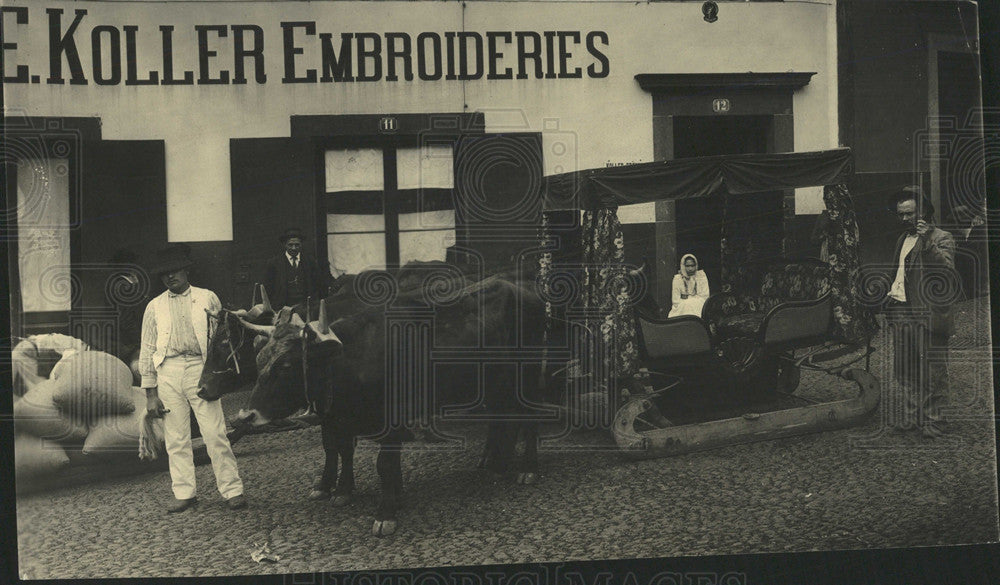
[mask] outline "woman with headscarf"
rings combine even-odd
[[[698,270],[698,262],[694,254],[685,254],[681,259],[679,272],[674,276],[672,288],[672,308],[668,317],[687,315],[701,316],[702,308],[710,293],[708,280],[703,270]]]

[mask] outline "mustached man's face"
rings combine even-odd
[[[906,200],[898,202],[896,213],[898,221],[906,228],[909,229],[915,226],[917,218],[916,211],[916,202],[913,200]]]
[[[302,240],[296,237],[292,237],[285,241],[285,247],[286,251],[290,256],[294,257],[298,256],[301,250],[302,244]]]

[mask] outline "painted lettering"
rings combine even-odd
[[[458,32],[459,44],[459,80],[473,80],[480,79],[483,75],[483,38],[479,33],[473,32]],[[468,51],[468,41],[472,40],[475,45],[473,61],[475,68],[474,72],[469,72],[470,62]]]
[[[568,62],[572,55],[567,46],[567,38],[572,39],[574,44],[579,44],[580,40],[580,33],[577,31],[558,31],[559,59],[559,78],[578,78],[582,77],[582,69],[578,67],[574,68],[571,73],[568,70]]]
[[[537,32],[527,31],[519,31],[515,33],[517,39],[518,53],[518,70],[517,79],[526,79],[529,77],[527,73],[526,60],[531,59],[534,63],[534,77],[540,80],[543,76],[543,69],[541,53],[542,49],[542,43],[541,36]],[[532,40],[532,50],[528,52],[525,41],[529,38]]]
[[[447,71],[445,78],[447,80],[453,80],[457,79],[455,72],[455,49],[454,44],[456,33],[452,32],[446,32],[445,35],[447,57],[446,55]]]
[[[219,84],[229,84],[229,72],[226,70],[220,70],[218,77],[212,77],[210,71],[210,62],[211,58],[217,56],[217,51],[209,49],[208,33],[213,32],[220,38],[224,38],[228,36],[228,27],[225,25],[199,25],[195,26],[196,32],[197,30],[199,53],[199,76],[198,85]]]
[[[488,55],[489,71],[487,75],[487,79],[513,79],[513,73],[511,68],[505,68],[502,73],[498,73],[499,63],[505,55],[497,48],[497,40],[502,39],[506,44],[510,44],[512,40],[512,34],[509,32],[487,32],[486,34],[489,54]]]
[[[588,65],[588,76],[592,78],[605,78],[609,75],[610,65],[609,59],[604,52],[597,48],[595,41],[599,40],[606,48],[609,43],[609,37],[607,32],[601,31],[591,31],[586,38],[586,44],[588,51],[593,57],[597,59],[601,66],[598,70],[594,64]]]
[[[606,31],[555,30],[541,31],[510,30],[420,32],[319,32],[316,21],[281,21],[283,83],[329,83],[421,81],[450,81],[605,78],[610,73],[609,36]],[[118,25],[96,24],[86,9],[74,9],[72,22],[67,21],[65,8],[48,8],[49,84],[62,84],[112,86],[186,85],[263,84],[268,80],[264,50],[266,26],[254,24],[196,24],[177,33],[175,25],[166,23],[158,25],[161,57],[139,55],[150,35],[135,24]],[[28,24],[29,8],[0,6],[0,80],[10,83],[41,83],[41,76],[31,76],[28,64],[16,64],[16,57],[25,52],[24,41],[17,42],[15,24]],[[230,41],[233,57],[230,67],[226,51]],[[161,67],[148,66],[162,57]],[[197,54],[197,77],[193,65]]]
[[[549,79],[558,77],[555,71],[555,43],[556,31],[544,31],[544,33],[546,44],[546,62],[547,66],[545,78]]]
[[[333,46],[332,33],[320,33],[322,65],[323,74],[320,82],[345,81],[354,81],[352,59],[352,45],[353,33],[342,33],[339,57]]]
[[[402,60],[403,68],[403,79],[408,82],[413,80],[411,49],[411,39],[409,34],[403,33],[394,33],[390,32],[385,34],[387,55],[387,70],[386,81],[397,81],[398,77],[396,73],[396,68],[397,60]],[[401,45],[397,48],[397,42]]]
[[[50,74],[47,80],[47,84],[65,84],[62,74],[63,57],[64,53],[70,69],[71,77],[69,83],[73,85],[84,85],[88,83],[83,71],[74,35],[78,27],[87,13],[86,9],[75,9],[75,19],[63,34],[61,25],[62,9],[50,8],[46,11],[49,16],[49,42]]]
[[[266,81],[264,53],[264,31],[260,26],[252,25],[232,25],[234,48],[234,71],[233,84],[247,84],[245,73],[245,60],[252,57],[254,65],[254,74],[255,82],[263,85]],[[244,33],[253,32],[253,49],[247,49],[245,44]]]
[[[429,81],[433,81],[441,79],[443,73],[442,61],[441,36],[435,33],[425,32],[417,36],[418,60],[418,75],[421,80]],[[429,73],[428,64],[428,51],[426,41],[431,40],[430,58],[433,65],[433,73]]]
[[[358,51],[357,72],[357,81],[366,82],[378,81],[382,78],[381,36],[375,33],[356,33]],[[368,74],[369,69],[367,63],[370,58],[372,65],[370,74]],[[370,49],[366,47],[366,43],[369,40],[373,43]]]
[[[174,26],[170,25],[161,25],[159,28],[161,32],[163,51],[163,74],[162,85],[194,85],[194,75],[192,70],[185,71],[181,79],[175,79],[173,75],[174,64],[173,63],[173,34]]]
[[[295,71],[295,57],[304,53],[304,49],[295,45],[295,29],[300,28],[304,29],[306,35],[311,36],[316,35],[316,23],[311,22],[282,22],[281,25],[284,35],[284,58],[285,74],[282,80],[283,83],[316,83],[317,74],[315,69],[307,69],[304,77],[297,77]]]
[[[91,32],[92,44],[92,56],[94,80],[97,85],[117,85],[121,83],[121,54],[120,31],[114,26],[98,26],[93,28]],[[106,36],[109,41],[110,74],[105,75],[102,36]]]
[[[156,85],[159,83],[159,73],[156,71],[149,71],[146,79],[138,79],[138,71],[136,37],[138,30],[138,26],[134,25],[127,25],[122,28],[125,32],[126,50],[126,75],[125,86]]]
[[[16,72],[14,76],[8,76],[5,72],[11,67],[7,57],[8,50],[13,51],[17,49],[17,43],[8,41],[3,15],[7,13],[15,14],[15,24],[28,25],[28,9],[25,7],[18,7],[2,6],[0,9],[0,78],[5,83],[28,83],[29,79],[29,68],[25,65],[18,65],[14,68]]]

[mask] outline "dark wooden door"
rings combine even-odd
[[[92,140],[83,142],[81,172],[78,233],[73,238],[73,282],[80,290],[74,291],[69,333],[93,346],[117,355],[121,346],[137,343],[138,325],[145,302],[164,288],[144,271],[157,250],[167,245],[166,175],[164,142],[159,140]],[[124,270],[140,278],[136,284],[128,284],[119,277]]]
[[[267,260],[284,250],[277,238],[288,228],[297,227],[307,234],[320,234],[317,213],[317,178],[322,162],[318,160],[313,142],[308,138],[251,138],[230,140],[230,155],[232,175],[233,255],[234,271],[231,277],[232,298],[237,305],[245,306],[251,297],[253,283],[261,281]],[[321,269],[325,269],[325,251],[319,237],[308,237],[303,248],[318,258]]]
[[[754,194],[727,198],[722,192],[709,197],[676,201],[677,235],[677,259],[690,252],[698,258],[700,268],[706,271],[712,290],[719,291],[722,258],[720,244],[724,234],[732,238],[767,242],[761,252],[780,255],[782,226],[781,192]],[[675,116],[674,121],[675,158],[684,158],[719,155],[768,153],[768,134],[772,132],[773,116],[761,115],[757,116]],[[680,266],[672,266],[672,270],[677,271]],[[751,228],[753,233],[745,233]]]

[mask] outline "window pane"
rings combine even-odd
[[[398,186],[399,190],[408,189],[429,188],[450,189],[454,188],[453,151],[451,145],[424,145],[417,148],[398,148],[397,153],[397,174]]]
[[[455,244],[455,230],[435,230],[433,231],[401,232],[399,236],[400,246],[400,261],[404,264],[409,261],[418,260],[424,261],[435,260],[446,260],[446,249]]]
[[[35,160],[18,162],[17,180],[18,263],[23,312],[69,311],[71,307],[69,205],[68,161],[64,159]]]
[[[383,231],[385,227],[384,215],[366,215],[344,214],[327,214],[327,233],[341,233]]]
[[[401,231],[412,230],[437,229],[453,229],[455,226],[454,210],[440,210],[427,212],[399,214],[399,227]]]
[[[325,183],[327,192],[368,190],[379,191],[384,190],[384,180],[382,158],[382,151],[378,149],[338,149],[325,151]]]
[[[618,215],[620,223],[624,224],[643,223],[651,223],[655,222],[655,202],[645,203],[623,205],[618,208]]]
[[[370,234],[327,234],[328,257],[332,274],[357,274],[366,269],[384,269],[386,264],[385,245],[385,235],[381,233],[374,233]]]

